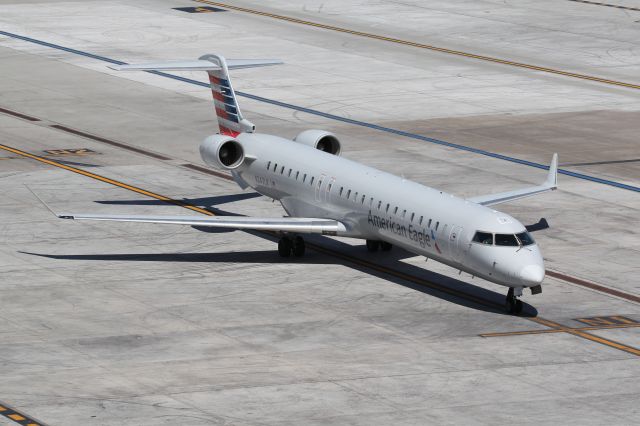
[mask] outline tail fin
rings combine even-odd
[[[214,101],[215,109],[221,134],[229,135],[234,137],[243,132],[251,133],[256,129],[254,124],[243,118],[232,87],[228,71],[232,69],[240,69],[282,64],[283,61],[267,59],[232,59],[226,60],[223,56],[215,54],[207,54],[194,61],[177,61],[131,65],[114,65],[108,67],[120,71],[207,71]]]

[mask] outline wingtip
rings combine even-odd
[[[546,185],[553,189],[556,189],[558,185],[557,183],[558,163],[558,154],[554,153],[550,164],[547,179],[545,183]]]

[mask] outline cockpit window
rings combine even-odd
[[[495,234],[495,244],[498,246],[519,246],[519,244],[514,234]]]
[[[517,236],[523,246],[526,246],[534,244],[535,242],[529,232],[523,232],[515,235]]]
[[[479,243],[486,245],[492,245],[493,243],[493,235],[490,233],[478,231],[474,236],[473,241]]]

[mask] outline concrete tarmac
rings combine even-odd
[[[236,90],[289,104],[545,165],[556,151],[565,170],[636,187],[640,185],[638,142],[640,91],[411,48],[239,11],[190,13],[171,8],[206,6],[193,1],[83,2],[42,0],[38,2],[0,1],[0,30],[13,34],[0,39],[0,144],[56,162],[48,165],[12,151],[0,150],[1,223],[0,276],[0,424],[14,424],[2,403],[47,424],[146,425],[169,424],[297,425],[478,424],[638,424],[637,402],[640,392],[640,306],[636,302],[548,276],[541,295],[525,295],[526,316],[507,316],[499,308],[505,289],[402,251],[368,254],[360,240],[315,238],[305,259],[280,260],[273,238],[242,232],[203,232],[189,227],[61,221],[52,215],[32,193],[57,212],[156,214],[197,214],[127,189],[129,185],[218,212],[279,217],[285,212],[273,201],[239,189],[232,181],[184,167],[202,164],[197,151],[200,140],[217,130],[207,88],[145,73],[117,74],[95,55],[126,62],[191,58],[217,51],[228,57],[277,57],[286,65],[232,73]],[[311,21],[636,83],[634,12],[577,3],[435,2],[425,9],[418,3],[307,2],[295,8],[286,2],[241,2],[234,5]],[[546,217],[552,228],[535,233],[548,269],[639,297],[638,192],[561,174],[559,191],[498,207],[529,224]],[[323,128],[338,134],[347,157],[462,196],[502,191],[542,181],[544,170],[240,96],[240,106],[261,132],[292,137],[307,128]],[[52,127],[63,126],[125,145],[121,147]],[[81,174],[77,170],[118,181],[122,186]],[[183,76],[204,82],[204,75],[187,73]]]

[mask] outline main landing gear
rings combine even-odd
[[[304,239],[300,236],[291,237],[289,236],[284,236],[279,239],[278,245],[278,252],[281,257],[290,257],[293,253],[293,256],[298,257],[304,256],[305,252],[305,244]]]
[[[389,251],[393,248],[392,244],[384,241],[372,240],[366,240],[366,246],[368,251],[371,252],[376,252],[379,248],[383,251]]]
[[[516,297],[522,296],[522,288],[520,287],[516,288],[510,287],[507,294],[506,298],[505,307],[508,313],[513,314],[520,314],[523,309],[523,302]]]

